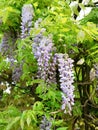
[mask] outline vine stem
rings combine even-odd
[[[52,112],[49,113],[51,114],[56,114],[62,111],[60,108],[59,110]]]

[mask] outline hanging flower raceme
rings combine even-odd
[[[40,37],[41,38],[39,43],[34,43],[33,45],[33,49],[34,51],[32,52],[36,52],[34,54],[37,60],[38,64],[38,78],[40,78],[46,81],[47,83],[49,79],[48,80],[50,66],[50,62],[52,55],[52,51],[53,45],[51,39],[47,37],[42,36],[42,38]],[[39,35],[38,33],[37,37],[39,38],[40,33]],[[35,47],[35,51],[34,49]]]
[[[8,57],[9,59],[11,56],[11,59],[14,54],[14,50],[16,49],[16,47],[15,43],[17,38],[16,38],[14,33],[12,33],[14,32],[9,30],[5,32],[3,36],[2,41],[0,45],[0,50],[1,54]]]
[[[22,8],[22,13],[21,22],[22,20],[21,25],[21,39],[23,39],[30,35],[30,30],[32,29],[32,25],[33,13],[33,8],[31,4],[25,4]],[[20,78],[22,74],[23,62],[23,61],[19,64],[21,65],[16,65],[13,70],[12,75],[12,79],[14,83],[15,81],[15,83],[20,81]]]
[[[51,123],[44,115],[40,125],[40,130],[51,130],[52,123]]]
[[[37,59],[38,65],[38,78],[40,78],[49,83],[53,83],[57,80],[56,79],[54,74],[56,74],[52,72],[55,71],[55,63],[54,63],[55,61],[52,56],[52,52],[54,48],[53,45],[51,37],[47,37],[43,35],[43,33],[45,30],[46,29],[41,29],[40,33],[39,33],[36,35],[35,36],[33,40],[35,42],[32,45],[32,50],[36,59]],[[37,19],[39,20],[35,23],[35,29],[38,29],[39,25],[39,24],[41,21],[41,19]]]
[[[74,80],[73,69],[72,70],[73,64],[73,60],[70,58],[69,58],[67,54],[55,54],[53,56],[53,52],[55,53],[55,49],[53,45],[51,37],[47,37],[43,35],[43,33],[45,30],[46,29],[41,29],[39,33],[35,35],[33,39],[32,50],[36,59],[37,59],[38,67],[38,78],[42,79],[48,83],[57,83],[56,81],[56,77],[57,73],[56,71],[58,66],[59,75],[60,79],[60,85],[62,92],[62,110],[64,110],[66,114],[66,112],[68,112],[70,113],[72,109],[72,105],[74,104],[74,93],[73,95],[74,88],[73,84]],[[38,19],[36,23],[33,25],[35,25],[35,29],[39,29],[39,25],[41,21],[41,19]]]
[[[8,42],[10,37],[10,34],[9,33],[5,33],[3,37],[2,41],[0,45],[0,51],[2,54],[6,53],[10,52],[9,51],[9,48],[10,46]],[[7,54],[7,55],[8,55],[9,54]]]
[[[31,4],[25,4],[22,8],[22,14],[21,21],[22,19],[21,26],[21,32],[22,30],[21,37],[22,39],[27,38],[25,37],[29,36],[31,28],[32,28],[32,24],[33,14],[34,10],[33,12],[33,8]]]
[[[22,64],[18,66],[15,66],[15,67],[12,74],[12,80],[14,83],[19,82],[20,78],[22,74]]]
[[[73,69],[72,70],[73,64],[73,60],[70,58],[69,58],[67,54],[57,54],[58,66],[60,81],[60,85],[62,92],[62,110],[64,110],[65,114],[67,111],[70,115],[71,109],[72,111],[72,106],[74,103],[74,93],[73,95],[74,88],[73,84],[74,80]]]

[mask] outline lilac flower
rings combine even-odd
[[[72,70],[73,64],[73,60],[70,58],[69,58],[67,54],[56,54],[58,59],[58,66],[60,81],[60,85],[62,92],[62,110],[64,110],[65,114],[67,111],[70,115],[71,109],[72,111],[72,106],[74,103],[74,93],[73,95],[74,88],[73,84],[74,80],[73,69]]]
[[[4,33],[4,34],[0,48],[0,53],[1,51],[3,55],[4,53],[7,54],[9,50],[9,46],[10,47],[8,43],[9,37],[10,37],[9,33]]]
[[[33,13],[33,8],[31,4],[27,4],[23,6],[22,9],[22,19],[21,17],[22,21],[21,26],[21,33],[22,31],[21,35],[22,40],[23,39],[27,37],[28,36],[29,36],[32,25]],[[20,81],[20,78],[22,74],[23,61],[19,64],[21,65],[16,66],[18,65],[15,65],[14,68],[12,72],[12,79],[14,83],[15,81],[15,83]]]
[[[56,55],[53,55],[51,59],[49,71],[48,70],[49,77],[48,75],[49,79],[48,77],[49,81],[49,82],[57,84],[56,83],[56,69],[57,63],[57,59]]]
[[[34,23],[34,27],[37,29],[38,29],[40,24],[42,21],[42,19],[40,18]]]
[[[14,59],[13,56],[8,56],[10,57],[5,57],[7,58],[3,60],[7,63],[10,63],[10,67],[12,68],[16,65],[14,64],[17,63],[17,60]]]
[[[0,45],[0,51],[2,55],[9,56],[10,57],[11,55],[11,58],[13,54],[14,56],[14,50],[16,49],[16,45],[14,44],[16,40],[16,38],[12,31],[8,31],[4,33],[1,44]]]
[[[54,48],[53,45],[51,37],[49,37],[43,36],[43,31],[44,33],[45,29],[41,29],[40,33],[39,33],[36,35],[35,36],[33,40],[34,41],[32,45],[32,50],[36,59],[37,59],[38,67],[38,78],[40,78],[47,82],[48,83],[56,83],[56,76],[55,67],[56,61],[54,56],[54,59],[52,53]],[[41,19],[39,19],[35,25],[35,28],[38,29],[39,25],[39,24],[41,21]]]
[[[12,81],[15,83],[20,81],[20,78],[22,74],[22,64],[19,66],[15,66],[15,67],[12,73]]]
[[[52,123],[51,123],[44,115],[40,125],[40,130],[51,130]]]
[[[56,85],[56,72],[57,66],[58,64],[58,68],[60,80],[60,85],[62,92],[62,111],[63,109],[66,114],[66,112],[70,113],[72,109],[72,105],[74,104],[74,93],[73,95],[74,88],[73,84],[74,80],[73,69],[73,60],[70,58],[69,58],[67,54],[55,54],[53,56],[53,52],[55,53],[54,48],[51,37],[47,37],[43,35],[43,32],[46,30],[44,29],[37,34],[35,36],[33,39],[32,50],[36,59],[37,59],[38,67],[38,78],[45,80],[48,84],[51,83],[55,83]],[[39,29],[39,25],[41,21],[41,19],[34,24],[35,28],[35,29]]]
[[[53,46],[51,42],[50,43],[48,38],[43,36],[44,37],[40,38],[40,43],[35,43],[35,46],[33,43],[33,48],[34,46],[36,50],[35,51],[33,51],[38,63],[38,72],[39,70],[38,75],[39,73],[38,77],[44,79],[46,81],[48,77],[49,62],[52,55],[51,50],[52,50],[52,46]],[[34,50],[34,48],[32,49]]]
[[[22,39],[27,37],[28,36],[29,36],[32,25],[33,13],[33,8],[31,4],[25,4],[22,8],[22,16],[21,20],[22,18],[21,26],[22,34],[21,32],[21,37]]]

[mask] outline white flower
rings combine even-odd
[[[11,87],[7,87],[7,89],[2,92],[10,94],[11,93],[11,89],[10,91]]]

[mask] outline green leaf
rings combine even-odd
[[[90,51],[94,51],[94,50],[98,49],[98,45],[95,45],[91,47],[90,50]]]
[[[76,53],[79,53],[79,51],[77,47],[71,46],[72,50]]]
[[[67,130],[69,128],[67,127],[60,127],[55,130]]]
[[[61,126],[61,125],[63,122],[63,120],[57,120],[59,121],[55,121],[54,120],[53,125],[57,126]]]
[[[26,112],[28,111],[24,111],[20,120],[20,125],[22,130],[23,130],[24,126],[25,119],[26,117]]]
[[[10,122],[6,128],[6,130],[8,130],[12,129],[13,125],[17,123],[20,119],[20,117],[15,117],[17,118],[14,118],[12,122]]]
[[[37,120],[34,112],[33,111],[31,115],[33,120],[37,123]]]
[[[83,59],[82,57],[77,63],[77,65],[82,65],[85,61],[84,57]]]
[[[21,118],[20,123],[21,129],[23,130],[24,126],[24,120],[22,119]]]
[[[36,8],[38,6],[38,2],[34,2],[36,3],[33,3],[33,6]]]
[[[47,89],[46,85],[43,81],[42,83],[40,83],[36,89],[36,94],[40,94],[40,96],[43,96],[42,94],[46,93]],[[45,97],[43,97],[43,98],[44,98]]]
[[[47,98],[52,99],[54,101],[56,98],[56,93],[55,95],[54,91],[49,90],[47,94]]]
[[[37,83],[42,83],[44,81],[40,79],[34,79],[32,82],[32,84]]]
[[[28,115],[27,118],[26,122],[27,120],[27,125],[29,126],[31,122],[31,115]]]
[[[43,108],[44,107],[42,102],[38,101],[36,102],[35,102],[33,106],[33,110],[38,111],[42,110]]]
[[[79,4],[80,7],[83,11],[85,8],[84,4],[80,3]]]
[[[16,9],[10,6],[3,8],[0,10],[0,15],[4,24],[8,21],[9,17],[14,16],[16,14],[21,14],[19,13],[21,12]],[[13,17],[12,21],[14,19]],[[14,14],[14,15],[13,16],[13,14]],[[11,22],[11,21],[10,20],[10,22]],[[9,23],[8,22],[8,24],[9,24]]]
[[[83,42],[83,41],[85,38],[85,32],[81,30],[80,30],[77,35],[77,42]]]

